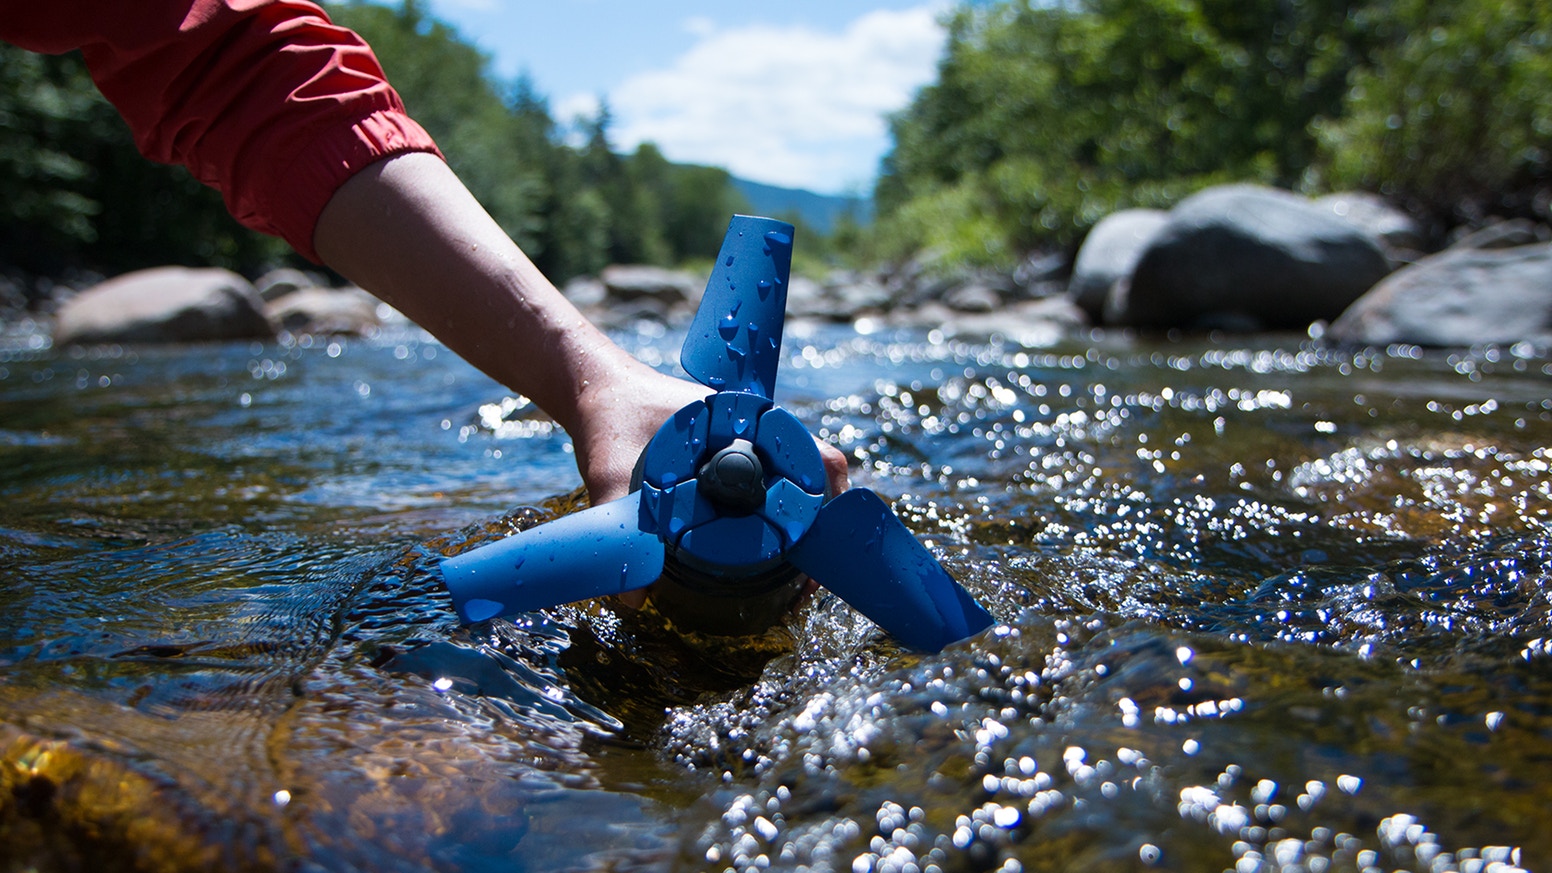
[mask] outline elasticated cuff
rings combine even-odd
[[[400,111],[378,109],[353,123],[333,125],[309,144],[283,172],[283,177],[239,202],[229,204],[235,216],[247,226],[282,237],[303,256],[316,263],[321,263],[313,242],[316,225],[323,210],[339,188],[360,170],[394,155],[414,152],[441,153],[430,136],[419,124]]]

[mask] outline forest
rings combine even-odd
[[[1070,250],[1103,215],[1128,206],[1165,207],[1210,184],[1249,180],[1312,194],[1336,190],[1375,191],[1418,217],[1438,235],[1494,217],[1548,218],[1552,183],[1552,6],[1533,0],[1008,0],[962,4],[947,15],[948,40],[936,79],[890,120],[894,146],[880,168],[870,226],[844,223],[808,252],[855,266],[928,256],[937,265],[1006,268],[1033,251]],[[423,0],[406,0],[394,7],[358,2],[328,6],[333,17],[367,37],[408,105],[492,215],[557,283],[617,263],[681,264],[712,257],[728,215],[745,207],[726,170],[672,163],[650,143],[624,154],[611,146],[608,109],[565,130],[529,81],[500,81],[481,52],[426,12]],[[83,269],[107,274],[158,264],[220,265],[251,274],[295,258],[281,242],[243,230],[226,216],[219,197],[179,169],[153,165],[137,155],[122,122],[92,86],[78,55],[39,56],[0,44],[0,269],[56,276]]]
[[[1071,2],[966,4],[954,12],[939,75],[892,124],[894,143],[876,190],[876,253],[893,259],[931,250],[940,261],[1002,266],[1035,249],[1071,246],[1104,215],[1124,207],[1168,207],[1193,192],[1220,182],[1257,182],[1313,195],[1341,190],[1374,191],[1419,219],[1437,235],[1498,216],[1547,220],[1552,171],[1552,6],[1532,0],[1075,0]]]

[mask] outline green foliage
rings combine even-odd
[[[892,121],[895,146],[877,190],[882,247],[890,255],[922,248],[951,262],[1003,265],[1036,246],[1070,244],[1107,213],[1128,206],[1163,206],[1205,185],[1232,179],[1288,185],[1298,180],[1314,153],[1310,137],[1290,135],[1339,105],[1356,43],[1348,38],[1346,20],[1358,3],[1347,0],[1088,0],[1067,4],[1004,3],[962,7],[949,22],[949,42],[938,80]]]
[[[63,148],[91,116],[92,106],[77,80],[85,73],[55,58],[33,55],[11,46],[0,44],[0,69],[6,71],[0,89],[0,222],[36,238],[26,241],[7,233],[7,258],[14,258],[34,244],[79,245],[94,240],[93,218],[99,205],[87,195],[89,166]]]
[[[546,223],[544,208],[550,195],[546,174],[553,126],[547,112],[523,83],[515,88],[511,105],[503,97],[489,72],[489,60],[446,25],[429,17],[418,0],[410,0],[397,9],[366,3],[332,6],[329,11],[334,21],[355,31],[368,41],[409,112],[432,136],[452,167],[506,233],[537,258]]]
[[[1468,220],[1490,211],[1546,213],[1552,143],[1552,7],[1530,0],[1076,0],[1053,3],[1004,2],[962,6],[949,21],[950,38],[937,81],[892,121],[895,145],[875,194],[881,219],[874,244],[883,256],[898,258],[922,251],[943,262],[1003,265],[1034,248],[1072,245],[1104,214],[1129,206],[1167,207],[1192,191],[1223,181],[1255,181],[1291,188],[1354,187],[1380,191],[1441,220]]]
[[[185,170],[150,163],[139,155],[123,122],[94,88],[79,55],[40,56],[0,43],[0,263],[37,273],[54,273],[73,266],[112,272],[165,263],[216,265],[252,271],[283,253],[284,245],[242,228],[227,213],[219,195],[198,184]]]
[[[1384,39],[1371,64],[1356,71],[1341,114],[1314,127],[1327,158],[1324,167],[1331,184],[1376,189],[1444,222],[1472,221],[1492,212],[1534,212],[1536,195],[1546,196],[1552,176],[1552,6],[1532,0],[1498,0],[1491,2],[1400,0],[1386,7],[1387,16],[1371,13],[1369,23]]]

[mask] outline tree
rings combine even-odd
[[[512,87],[512,101],[505,99],[489,70],[489,58],[459,37],[456,31],[426,14],[423,0],[407,0],[397,9],[359,2],[330,7],[330,17],[360,34],[370,44],[410,114],[433,136],[454,170],[506,233],[527,250],[542,251],[546,220],[544,208],[551,194],[545,169],[554,146],[550,139],[552,122],[528,83],[522,80]]]
[[[1466,0],[1400,0],[1370,9],[1364,21],[1381,41],[1370,62],[1356,72],[1341,111],[1314,125],[1322,150],[1321,167],[1329,184],[1374,189],[1405,203],[1414,212],[1434,219],[1440,227],[1475,222],[1492,213],[1547,217],[1552,185],[1552,39],[1552,7],[1532,0],[1503,0],[1489,3]]]
[[[215,265],[253,272],[286,256],[284,243],[245,229],[229,216],[219,194],[201,185],[183,168],[154,164],[138,154],[126,125],[95,88],[78,53],[43,57],[0,43],[0,257],[6,264],[34,273],[56,274],[72,266],[112,273],[159,264]]]
[[[1359,0],[1086,0],[1064,4],[1003,3],[961,7],[950,20],[948,45],[937,80],[891,123],[895,144],[876,192],[884,236],[896,251],[929,248],[948,260],[1005,265],[1033,247],[1071,244],[1104,215],[1125,206],[1164,206],[1205,185],[1233,179],[1290,185],[1298,183],[1316,148],[1306,129],[1312,120],[1340,108],[1347,72],[1361,55],[1362,36],[1348,22]]]

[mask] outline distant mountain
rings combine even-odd
[[[849,212],[863,225],[872,220],[872,203],[870,198],[823,195],[804,190],[777,187],[735,178],[732,182],[749,203],[751,211],[755,214],[772,217],[797,215],[805,225],[822,234],[830,233],[838,219]]]

